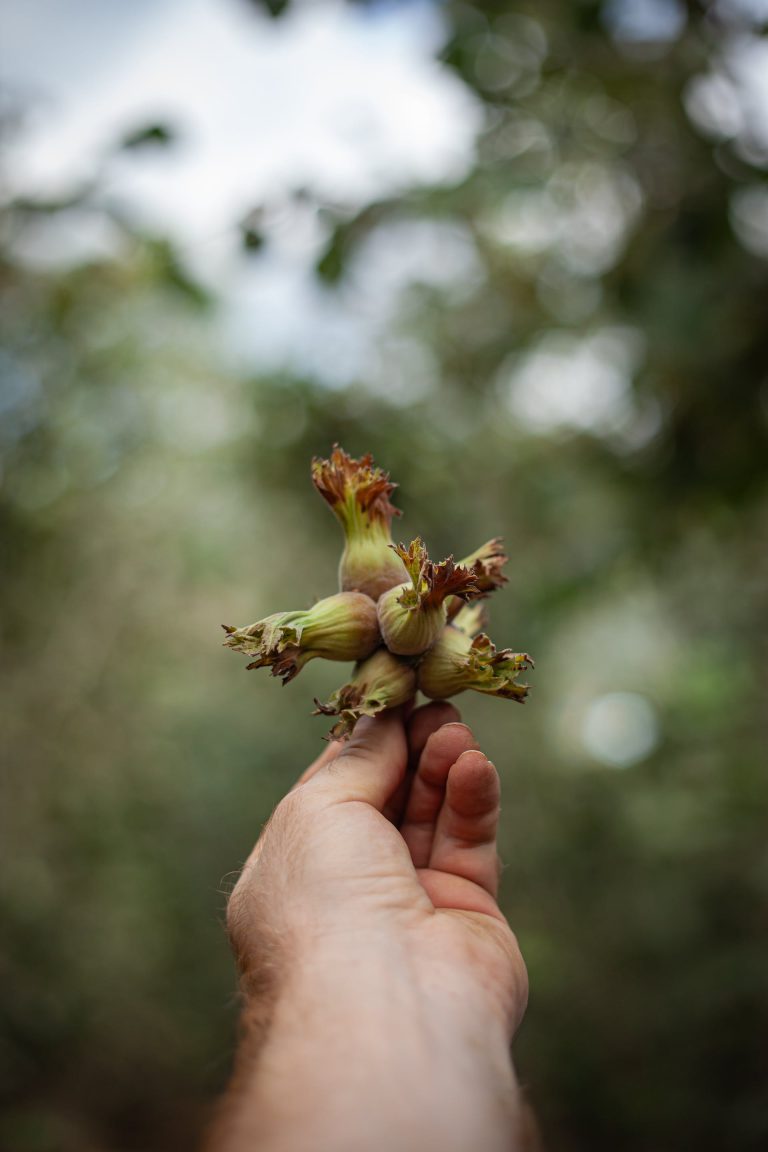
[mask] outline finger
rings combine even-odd
[[[361,801],[372,805],[381,811],[395,792],[405,773],[407,756],[405,733],[400,709],[391,709],[374,718],[364,717],[359,720],[349,741],[343,744],[337,755],[316,770],[305,786],[318,794],[322,794],[332,802]]]
[[[432,701],[415,709],[408,720],[406,727],[409,751],[409,766],[413,771],[417,769],[421,755],[430,736],[441,727],[446,724],[462,722],[458,709],[446,701]]]
[[[465,751],[451,766],[447,779],[444,802],[437,823],[429,864],[430,868],[464,878],[479,885],[495,898],[498,888],[498,862],[496,840],[500,808],[500,782],[496,769],[480,751]]]
[[[464,724],[452,722],[444,725],[428,737],[413,781],[400,831],[409,849],[415,867],[426,867],[429,861],[438,818],[444,802],[446,783],[450,768],[464,752],[477,747],[471,730]]]
[[[431,733],[446,723],[460,721],[460,715],[457,709],[446,702],[438,701],[423,705],[416,709],[411,705],[405,707],[404,714],[408,747],[408,763],[406,773],[395,792],[385,807],[384,815],[397,826],[401,824],[415,774],[422,751]]]
[[[394,792],[387,801],[383,809],[383,814],[390,822],[399,828],[407,800],[413,774],[406,762],[406,769]]]
[[[323,751],[301,775],[293,786],[295,788],[305,783],[315,775],[319,770],[338,756],[344,745],[343,741],[332,741],[326,745]]]
[[[432,733],[445,724],[460,722],[460,713],[456,707],[444,701],[434,701],[414,709],[412,704],[405,707],[404,712],[407,717],[407,725],[409,756],[409,769],[415,771],[427,740]],[[322,752],[304,771],[293,786],[295,788],[308,781],[323,767],[337,757],[345,745],[343,741],[332,741],[325,746]],[[398,787],[397,792],[388,804],[386,814],[394,822],[401,820],[407,796],[409,780],[405,777]]]

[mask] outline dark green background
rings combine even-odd
[[[552,0],[534,5],[446,3],[453,31],[445,57],[487,106],[487,126],[471,176],[457,188],[415,191],[345,218],[321,203],[329,240],[316,274],[336,294],[371,232],[404,221],[441,220],[473,237],[484,274],[473,285],[412,286],[391,330],[426,349],[437,369],[434,390],[409,403],[406,370],[392,402],[361,381],[334,392],[310,378],[246,377],[220,365],[208,323],[217,306],[186,274],[182,255],[124,222],[127,257],[55,274],[36,272],[16,261],[12,242],[72,205],[17,203],[5,210],[2,285],[2,717],[0,1079],[5,1100],[0,1145],[11,1152],[171,1151],[190,1147],[230,1066],[236,983],[221,925],[227,889],[272,806],[319,747],[323,721],[308,717],[312,696],[332,690],[347,669],[314,663],[286,690],[219,647],[221,621],[239,624],[333,591],[341,534],[309,483],[309,459],[339,441],[351,452],[371,451],[401,485],[402,537],[423,534],[434,554],[463,553],[501,532],[511,554],[509,586],[492,602],[492,636],[537,658],[527,707],[465,696],[460,704],[503,774],[503,905],[519,935],[531,978],[531,1005],[517,1042],[517,1062],[551,1148],[587,1152],[755,1152],[768,1144],[768,783],[766,779],[768,265],[733,232],[734,194],[765,181],[765,154],[695,128],[683,107],[690,80],[717,65],[728,36],[760,33],[737,6],[690,4],[679,35],[657,46],[619,44],[601,4]],[[552,329],[579,338],[607,325],[636,330],[642,348],[632,385],[637,414],[613,430],[532,432],[507,405],[504,382],[519,357]],[[640,193],[626,240],[600,268],[575,270],[562,246],[531,255],[502,242],[491,224],[513,193],[569,205],[575,188],[599,168]],[[581,741],[581,718],[590,701],[611,690],[643,693],[657,710],[661,740],[652,755],[623,770],[596,762]],[[257,259],[269,237],[245,230],[243,259]],[[131,147],[174,147],[160,127]],[[218,441],[205,434],[210,412],[231,431]],[[521,124],[542,130],[520,149]]]

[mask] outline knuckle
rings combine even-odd
[[[227,902],[225,917],[225,926],[231,945],[236,953],[251,934],[254,921],[257,917],[262,873],[262,844],[264,832],[256,848],[244,866]]]
[[[265,836],[273,835],[275,830],[279,830],[291,825],[303,817],[306,809],[306,796],[305,785],[299,785],[281,799],[275,809],[264,831]]]
[[[231,895],[226,910],[225,925],[229,941],[237,966],[243,974],[251,973],[259,964],[259,958],[264,954],[270,918],[269,911],[269,902],[265,900],[261,882],[261,870],[256,862],[247,866]]]
[[[286,853],[291,845],[297,843],[297,828],[306,816],[307,804],[301,786],[281,799],[264,828],[254,849],[232,890],[226,906],[225,927],[232,947],[237,956],[244,948],[251,946],[254,934],[267,916],[278,885],[278,878],[284,875]]]
[[[225,923],[227,934],[233,949],[237,953],[245,932],[245,925],[248,917],[247,912],[248,896],[242,875],[230,895],[226,909]]]
[[[515,1002],[517,1006],[516,1019],[516,1027],[521,1022],[527,1007],[529,995],[529,980],[527,967],[519,945],[518,939],[515,933],[510,929],[509,938],[509,959],[515,995]]]

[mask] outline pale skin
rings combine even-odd
[[[228,923],[243,985],[243,1028],[234,1077],[210,1137],[208,1152],[460,1152],[514,1152],[527,1146],[522,1130],[526,1124],[508,1048],[527,1003],[527,973],[514,935],[497,904],[499,869],[496,842],[500,800],[499,776],[451,705],[433,702],[404,720],[401,710],[359,723],[350,742],[330,745],[274,811],[229,900]]]

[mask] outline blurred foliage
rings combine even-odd
[[[524,710],[462,697],[462,707],[504,775],[504,902],[530,967],[532,1002],[517,1044],[517,1062],[552,1149],[757,1152],[768,1140],[768,872],[766,748],[768,264],[737,228],[739,195],[765,186],[766,155],[756,140],[705,125],[690,112],[697,79],[721,67],[724,42],[759,33],[745,4],[661,4],[679,23],[662,39],[623,36],[622,5],[548,0],[535,6],[458,2],[443,6],[452,31],[444,57],[483,102],[487,120],[472,173],[458,187],[415,190],[348,215],[318,202],[328,235],[316,274],[339,300],[379,240],[395,248],[427,225],[473,253],[468,274],[436,282],[430,267],[406,289],[388,329],[406,358],[380,357],[387,389],[364,379],[342,390],[285,373],[248,378],[221,364],[213,333],[216,302],[194,282],[169,242],[140,235],[122,218],[123,256],[58,272],[37,270],[19,255],[19,242],[52,215],[65,221],[96,194],[90,188],[54,204],[11,204],[3,222],[0,542],[3,615],[0,710],[4,741],[0,1077],[5,1103],[0,1146],[19,1152],[189,1148],[229,1067],[235,1011],[234,978],[220,921],[227,891],[269,810],[319,746],[322,722],[305,719],[312,698],[334,688],[333,668],[310,666],[285,694],[216,647],[220,622],[242,623],[332,590],[340,538],[308,481],[309,458],[339,440],[350,452],[372,451],[401,484],[402,536],[422,532],[435,553],[463,552],[500,531],[511,549],[510,586],[492,606],[494,637],[537,656],[534,696]],[[659,731],[633,765],[617,770],[584,738],[590,708],[617,691],[648,702]],[[560,419],[542,416],[542,367],[561,371],[554,411],[581,375],[630,380],[612,409],[588,390]],[[265,237],[259,212],[240,227],[255,260]],[[123,141],[136,146],[173,141],[159,122]],[[410,384],[426,363],[426,384]]]

